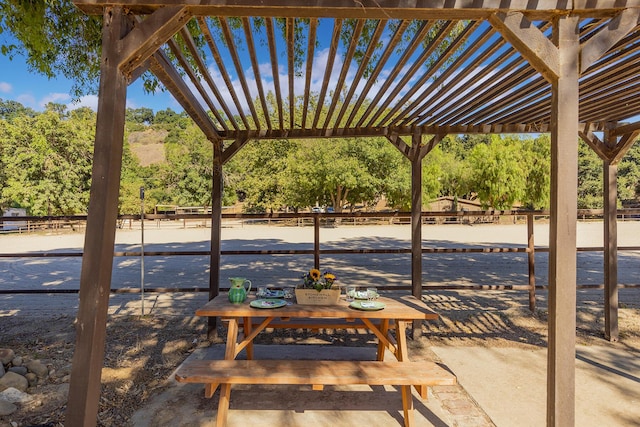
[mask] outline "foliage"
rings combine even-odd
[[[526,181],[520,147],[515,143],[501,144],[498,136],[492,136],[491,144],[478,144],[472,150],[469,156],[469,160],[472,171],[472,186],[477,194],[478,199],[485,209],[490,207],[499,210],[508,210],[512,208],[515,202],[521,200],[524,195]]]
[[[5,0],[0,3],[0,33],[5,31],[15,36],[16,42],[6,42],[0,46],[0,52],[12,59],[17,55],[25,56],[30,70],[52,78],[62,75],[75,83],[71,91],[76,98],[84,94],[97,92],[101,39],[101,18],[82,14],[70,0],[33,0],[29,1],[17,0]]]
[[[392,209],[409,210],[411,205],[411,164],[391,143],[381,138],[354,138],[350,139],[253,141],[248,143],[224,165],[224,205],[231,205],[241,197],[248,212],[275,212],[285,207],[300,210],[319,205],[332,206],[336,212],[359,205],[371,206],[384,198]],[[69,111],[62,104],[49,104],[44,112],[38,113],[14,101],[2,101],[0,123],[0,208],[23,207],[32,215],[79,214],[87,212],[96,114],[87,107]],[[540,135],[534,139],[510,136],[499,137],[473,136],[444,138],[423,160],[423,198],[425,202],[439,196],[471,199],[476,198],[487,207],[510,210],[516,202],[527,208],[548,209],[550,177],[550,143],[548,135]],[[213,146],[190,119],[170,109],[159,111],[151,118],[147,110],[129,110],[128,132],[137,126],[169,129],[169,135],[164,142],[166,162],[143,167],[132,154],[125,135],[119,213],[139,213],[141,206],[139,188],[145,187],[145,208],[148,213],[158,204],[209,206],[211,202],[213,167]],[[602,160],[584,143],[579,144],[578,201],[580,208],[602,207]],[[619,199],[635,199],[640,189],[640,146],[634,144],[618,165]]]
[[[31,215],[62,215],[86,212],[89,194],[95,118],[80,114],[74,115],[74,120],[63,120],[56,112],[48,111],[33,118],[26,116],[15,119],[11,122],[0,121],[0,144],[2,148],[2,159],[5,181],[1,189],[0,205],[9,206],[25,207]]]

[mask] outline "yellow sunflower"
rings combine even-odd
[[[309,273],[309,275],[313,281],[317,281],[319,280],[321,276],[321,272],[317,269],[311,269]]]

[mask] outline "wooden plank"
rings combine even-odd
[[[122,54],[119,63],[122,72],[126,75],[128,75],[146,61],[166,42],[183,27],[184,27],[191,18],[191,14],[187,8],[183,6],[172,6],[159,9],[154,12],[143,20],[138,20],[133,30],[121,41],[122,45]]]
[[[203,79],[206,82],[221,106],[233,128],[238,130],[238,125],[235,119],[235,115],[230,110],[227,103],[213,80],[208,68],[199,52],[195,42],[189,31],[184,27],[180,33]],[[220,124],[225,130],[229,130],[223,119]]]
[[[117,66],[121,54],[119,41],[128,31],[126,16],[121,7],[105,8],[103,19],[101,71],[92,178],[82,265],[80,276],[80,295],[76,327],[76,343],[73,357],[65,424],[71,426],[94,426],[97,419],[106,336],[106,326],[112,271],[123,146],[127,80]]]
[[[306,2],[302,3],[298,0],[271,0],[267,3],[253,0],[200,0],[189,5],[195,15],[230,16],[253,16],[257,15],[275,17],[316,17],[339,16],[345,18],[361,18],[382,19],[386,18],[401,19],[484,19],[489,13],[499,10],[515,10],[522,11],[535,18],[548,18],[553,15],[571,13],[589,16],[598,15],[611,16],[618,10],[625,8],[640,7],[640,0],[627,0],[623,2],[612,0],[600,0],[596,2],[588,0],[578,0],[571,2],[563,0],[544,0],[533,2],[526,0],[513,0],[508,2],[508,8],[503,0],[486,0],[479,2],[464,0],[421,0],[409,2],[398,0],[388,0],[382,3],[377,0],[360,0],[356,2],[349,0],[325,0],[321,2]],[[139,0],[134,2],[123,2],[136,13],[149,13],[159,7],[176,4],[176,0]],[[116,3],[109,0],[73,0],[74,4],[86,13],[94,14],[99,13],[104,5]]]
[[[301,360],[188,360],[179,367],[175,375],[176,381],[186,383],[203,383],[216,382],[234,384],[268,384],[311,385],[319,384],[326,385],[351,385],[355,384],[378,385],[456,385],[456,379],[453,374],[433,362],[360,361],[322,360],[305,361]]]
[[[324,124],[322,128],[325,129],[329,128],[338,101],[341,97],[337,95],[342,93],[342,89],[344,85],[347,74],[357,47],[359,43],[360,37],[366,20],[357,20],[357,23],[351,35],[349,46],[343,58],[343,62],[339,77],[333,88],[334,95],[331,99],[330,105],[327,111]]]
[[[410,44],[404,50],[400,59],[396,62],[391,71],[384,80],[384,82],[371,102],[365,111],[361,116],[355,126],[359,128],[364,126],[365,121],[375,108],[385,108],[386,103],[380,103],[380,101],[400,73],[403,73],[403,77],[408,79],[413,76],[419,67],[427,60],[429,55],[435,50],[435,43],[445,37],[445,34],[453,28],[453,24],[449,23],[446,27],[440,28],[436,34],[434,41],[427,48],[423,50],[420,56],[414,63],[409,70],[405,70],[405,65],[409,63],[413,54],[418,48],[422,48],[422,42],[429,32],[434,28],[436,23],[432,21],[429,21],[424,23],[412,38]],[[400,81],[399,85],[404,84]]]
[[[150,69],[169,91],[196,123],[210,141],[214,141],[219,139],[218,131],[206,112],[202,107],[163,51],[159,49],[150,59]]]
[[[273,21],[273,18],[265,18],[265,21],[270,55],[271,59],[272,73],[274,87],[278,111],[278,120],[280,128],[284,128],[284,122],[282,97],[280,83],[275,37]]]
[[[521,13],[512,11],[508,13],[500,12],[493,14],[489,17],[489,21],[503,36],[508,41],[525,57],[533,67],[549,81],[553,81],[559,77],[559,55],[557,47],[530,21]]]
[[[311,82],[313,67],[313,62],[316,43],[318,19],[311,19],[307,41],[307,54],[306,61],[305,84],[303,103],[301,128],[302,126],[303,130],[306,126],[310,94],[312,93]]]
[[[435,105],[443,109],[447,109],[447,103],[439,103],[438,100],[446,96],[451,99],[455,98],[455,92],[462,93],[468,92],[468,88],[456,86],[463,80],[467,86],[471,81],[470,76],[476,69],[461,66],[477,52],[481,52],[473,58],[474,63],[479,64],[498,49],[497,48],[505,42],[500,39],[487,48],[486,44],[495,31],[489,27],[480,34],[474,34],[474,43],[468,43],[469,33],[457,39],[453,44],[457,45],[468,44],[464,50],[458,54],[454,61],[435,77],[431,85],[425,85],[421,87],[422,92],[416,95],[415,99],[411,100],[409,105],[404,106],[396,118],[390,121],[390,126],[399,123],[403,125],[408,125],[416,121],[421,121],[423,117],[431,114],[424,111],[425,106]],[[437,63],[431,68],[440,69]],[[383,118],[382,123],[388,123]]]
[[[392,133],[391,135],[387,135],[387,139],[409,160],[411,161],[411,154],[412,150],[411,146],[404,142],[397,133]]]
[[[293,129],[295,126],[295,87],[294,83],[295,77],[295,34],[295,18],[288,18],[286,21],[286,34],[285,34],[287,50],[288,78],[288,89],[289,111],[289,128]]]
[[[198,23],[200,27],[218,68],[236,108],[237,112],[246,130],[250,127],[245,114],[243,106],[241,105],[228,72],[226,68],[225,63],[215,42],[206,20],[203,18],[198,18]],[[222,104],[223,98],[221,96],[219,99]]]
[[[386,306],[383,310],[375,311],[364,311],[352,309],[344,299],[340,299],[336,305],[320,306],[294,304],[270,310],[270,314],[274,317],[320,319],[347,319],[389,319],[394,320],[398,319],[411,320],[433,320],[438,319],[438,315],[423,302],[411,295],[406,295],[399,297],[380,297],[378,301],[383,302]],[[254,317],[260,309],[250,308],[250,302],[256,298],[251,294],[243,304],[233,304],[228,301],[227,295],[219,295],[196,311],[196,315],[210,317],[233,318]]]
[[[199,94],[201,98],[205,103],[217,121],[218,128],[228,131],[228,127],[218,111],[218,108],[213,103],[211,98],[203,86],[201,78],[197,76],[192,67],[179,46],[172,38],[167,43],[174,57],[182,68]],[[188,34],[187,30],[182,32]],[[197,99],[196,102],[200,103]]]
[[[547,426],[575,426],[575,362],[576,322],[576,220],[577,212],[578,126],[579,71],[578,67],[579,37],[577,30],[578,17],[568,16],[554,21],[553,39],[558,48],[558,79],[553,82],[552,138],[551,203],[549,266],[549,333],[547,379]]]
[[[610,149],[607,145],[594,134],[589,123],[587,123],[579,127],[579,135],[592,149],[602,160],[606,160],[610,158],[611,154]]]
[[[622,11],[611,21],[607,27],[602,29],[593,37],[583,44],[580,57],[580,73],[586,72],[588,68],[605,54],[608,50],[614,46],[638,25],[640,24],[640,9],[627,9]]]
[[[261,74],[259,68],[253,36],[252,30],[249,19],[245,17],[246,18],[242,18],[246,44],[248,45],[251,64],[254,75],[259,97],[263,112],[263,118],[265,121],[268,129],[272,128],[269,111],[266,101],[264,89],[263,87]]]
[[[335,19],[329,52],[321,89],[318,99],[315,113],[312,125],[312,129],[317,127],[323,108],[326,94],[333,69],[334,64],[340,38],[340,34],[342,29],[342,19]]]
[[[352,108],[351,112],[345,124],[345,127],[349,127],[354,119],[371,88],[377,80],[378,77],[398,43],[400,42],[404,33],[409,25],[410,21],[404,20],[398,25],[396,30],[386,45],[385,50],[382,54],[375,67],[371,72],[360,95]],[[422,27],[426,26],[427,22],[423,22]]]
[[[387,20],[381,20],[376,23],[376,29],[370,39],[366,50],[361,60],[355,75],[350,81],[349,91],[342,101],[342,106],[334,123],[334,128],[339,128],[343,117],[350,105],[356,90],[365,72],[369,67],[370,62],[373,58],[374,53],[377,48],[380,39],[387,24]]]
[[[248,106],[254,122],[254,128],[258,130],[261,128],[260,121],[254,106],[253,99],[248,86],[246,77],[230,27],[227,19],[219,18],[220,25],[228,51],[231,57],[245,97],[245,105],[241,105],[242,109]]]
[[[410,81],[410,87],[396,103],[392,108],[381,107],[372,117],[366,126],[382,126],[386,125],[392,116],[401,108],[405,106],[407,102],[410,102],[414,94],[419,90],[423,90],[425,85],[440,68],[453,56],[456,51],[454,47],[458,45],[453,41],[441,54],[437,55],[437,59],[432,63],[417,81],[411,81],[411,71],[405,75],[401,81],[386,99],[387,106],[392,101],[400,94],[402,89],[406,89]],[[444,40],[437,37],[430,42],[429,47],[425,49],[419,60],[415,62],[411,70],[417,65],[420,67],[422,63],[431,57],[431,50],[440,47],[440,43]],[[458,35],[456,39],[458,41],[465,40],[480,25],[480,21],[469,23]],[[383,119],[376,121],[383,113],[386,113]],[[443,36],[448,37],[450,33],[448,30]],[[414,71],[418,71],[418,67]]]

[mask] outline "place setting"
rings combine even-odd
[[[261,309],[274,309],[293,304],[294,287],[285,287],[282,289],[271,289],[265,286],[259,286],[256,292],[256,299],[250,302],[249,307]]]
[[[346,287],[346,301],[349,302],[349,307],[359,310],[370,311],[377,311],[385,308],[385,304],[381,302],[377,301],[379,294],[376,287],[368,287],[363,290],[358,288],[358,287],[350,285]]]

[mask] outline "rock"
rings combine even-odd
[[[34,373],[40,378],[45,378],[48,376],[49,372],[48,368],[38,360],[34,360],[27,363],[26,366],[27,367],[29,371]]]
[[[9,364],[13,359],[15,356],[14,350],[10,349],[0,349],[0,362],[5,365]]]
[[[11,364],[15,367],[22,366],[23,362],[23,358],[20,356],[15,356],[12,361]]]
[[[0,400],[0,416],[5,416],[10,415],[16,411],[17,411],[17,406],[12,403],[2,400]]]
[[[8,388],[0,393],[0,401],[6,401],[12,403],[27,403],[33,400],[32,396],[26,393],[21,391],[14,388]]]
[[[29,387],[35,387],[38,383],[38,379],[37,375],[31,372],[30,372],[25,375],[25,378],[27,378],[29,385]]]
[[[23,366],[14,366],[8,369],[9,372],[13,372],[23,376],[25,376],[28,372],[27,368]]]
[[[1,362],[0,364],[0,379],[5,373],[5,369],[3,364]]]
[[[7,372],[0,380],[0,384],[8,388],[11,387],[15,388],[21,391],[25,391],[28,387],[28,380],[23,376],[19,374],[12,372]]]

